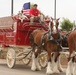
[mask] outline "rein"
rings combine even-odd
[[[41,41],[41,45],[44,45],[45,43],[44,38],[47,34],[48,36],[48,40],[52,39],[50,40],[54,39],[53,38],[50,32],[50,29],[48,32],[44,33],[41,39],[42,43]]]
[[[59,32],[58,30],[58,35],[59,35],[58,39],[55,39],[52,35],[52,33],[50,33],[50,30],[43,35],[41,41],[42,39],[41,45],[39,47],[46,45],[44,44],[49,41],[51,41],[58,44],[60,48],[61,49],[62,49],[61,46],[61,42],[62,36]],[[45,43],[44,37],[45,38],[46,35],[48,35],[48,39]]]

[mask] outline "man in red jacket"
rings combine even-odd
[[[40,11],[37,9],[37,4],[34,4],[33,8],[30,9],[30,14],[31,18],[30,16],[30,21],[32,24],[34,20],[38,20],[42,21],[43,19],[42,20],[43,16],[41,17]]]

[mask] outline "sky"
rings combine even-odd
[[[22,9],[24,3],[29,2],[36,4],[38,4],[38,9],[41,11],[47,16],[47,15],[51,17],[54,17],[54,8],[55,4],[54,6],[55,3],[54,2],[55,0],[14,0],[12,1],[14,1],[14,10],[13,8],[14,12],[14,16],[15,15]],[[66,18],[70,19],[72,21],[76,20],[76,0],[56,0],[56,12],[56,18],[58,18],[62,19],[63,17]],[[11,14],[11,2],[12,0],[6,0],[0,0],[0,17],[10,16]]]

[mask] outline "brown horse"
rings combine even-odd
[[[32,32],[30,36],[30,40],[32,48],[33,55],[32,56],[32,63],[31,70],[35,71],[36,70],[41,70],[41,67],[38,62],[38,57],[37,59],[38,55],[39,54],[40,54],[42,50],[46,50],[48,54],[48,60],[46,73],[48,74],[52,74],[54,72],[59,73],[59,69],[57,68],[59,68],[57,59],[58,59],[59,56],[60,44],[59,45],[60,35],[58,29],[59,21],[58,23],[59,17],[58,19],[54,19],[52,17],[49,25],[49,29],[50,30],[46,31],[42,29],[37,29]],[[51,53],[54,52],[54,54]]]
[[[69,34],[68,41],[69,53],[68,66],[67,65],[66,75],[76,75],[76,57],[75,53],[76,49],[76,30],[74,30]]]

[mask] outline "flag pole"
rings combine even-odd
[[[13,0],[11,2],[11,16],[13,16]]]
[[[56,0],[54,0],[54,19],[56,19]]]

